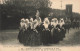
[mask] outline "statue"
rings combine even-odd
[[[35,17],[36,15],[36,18],[40,16],[39,10],[37,10]]]

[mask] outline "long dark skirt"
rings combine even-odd
[[[42,41],[43,45],[47,45],[51,43],[51,35],[50,31],[46,30],[44,30],[42,34]]]
[[[25,44],[27,39],[28,39],[29,34],[29,30],[24,30],[26,31],[20,30],[22,31],[19,31],[18,39],[20,43]]]
[[[60,40],[63,40],[65,38],[66,30],[65,29],[61,29],[60,34]]]
[[[22,30],[20,30],[18,35],[18,39],[20,43],[23,43],[24,42],[23,38],[24,40],[24,31]]]
[[[59,33],[58,29],[54,29],[53,31],[52,42],[53,43],[58,43],[59,39],[59,35],[60,31]]]
[[[58,29],[54,29],[53,31],[52,42],[53,43],[57,43],[62,40],[63,40],[63,39],[65,36],[66,31],[64,29],[60,29],[60,32]]]
[[[28,31],[27,29],[25,32],[24,30],[23,40],[23,44],[27,43],[26,42],[26,39],[27,41],[30,33],[29,29]]]
[[[26,41],[24,45],[29,46],[34,46],[41,45],[40,36],[40,34],[32,30],[32,31],[29,32],[29,35],[25,41]]]

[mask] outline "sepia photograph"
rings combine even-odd
[[[18,49],[15,51],[31,51],[33,50],[31,48],[38,47],[39,47],[38,50],[34,50],[32,51],[65,51],[62,49],[65,49],[65,48],[62,47],[66,47],[66,49],[66,51],[71,48],[67,48],[68,47],[74,47],[72,51],[80,51],[80,0],[0,0],[0,51],[14,51],[13,49],[11,50],[10,48]],[[44,48],[44,50],[40,48],[43,48],[41,47],[46,47],[46,49]],[[52,48],[48,50],[48,47],[52,47]],[[25,47],[25,48],[21,48],[24,47]],[[26,47],[30,47],[30,48],[29,48]]]

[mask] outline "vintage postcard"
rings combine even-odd
[[[0,51],[80,51],[80,0],[0,0]]]

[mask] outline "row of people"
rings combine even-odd
[[[65,23],[64,23],[64,20],[62,19],[60,21],[58,26],[58,20],[55,18],[51,20],[51,23],[49,22],[49,19],[47,18],[44,19],[43,23],[42,23],[40,18],[38,18],[33,21],[32,17],[30,20],[26,19],[23,18],[23,19],[22,18],[20,23],[20,31],[18,37],[20,43],[23,43],[24,45],[41,45],[41,44],[46,44],[46,45],[50,43],[57,42],[60,40],[60,36],[62,40],[65,35],[65,31],[64,31],[64,28],[62,28],[62,27]],[[64,34],[64,36],[62,34]],[[59,26],[59,25],[61,25]],[[61,32],[61,31],[63,31]],[[62,28],[62,29],[61,28]],[[62,36],[63,36],[63,37]]]
[[[66,33],[66,30],[69,26],[69,22],[68,24],[64,24],[66,23],[62,17],[58,22],[58,19],[57,18],[53,18],[50,22],[48,18],[45,18],[43,22],[42,21],[40,17],[37,17],[34,21],[33,18],[30,18],[30,20],[28,19],[23,19],[25,18],[21,19],[20,25],[20,29],[18,37],[20,43],[21,43],[28,46],[29,44],[29,46],[32,45],[30,46],[35,45],[43,45],[41,44],[46,45],[59,42],[60,40],[64,40],[62,39],[64,38]]]
[[[30,24],[32,27],[32,23],[33,25],[36,21],[38,26],[38,23],[40,26],[41,23],[45,23],[46,22],[47,24],[47,21],[49,25],[50,24],[54,26],[55,27],[57,26],[55,25],[60,25],[61,26],[65,24],[63,17],[62,20],[61,18],[59,22],[57,18],[53,18],[51,21],[51,23],[48,18],[45,18],[43,22],[42,21],[40,17],[34,20],[32,19],[34,18],[30,18],[30,19],[31,20],[22,18],[20,23],[20,27],[22,30],[24,26],[26,30],[28,24]]]
[[[76,29],[74,28],[79,29],[80,25],[80,21],[78,20],[76,20],[74,19],[71,25],[72,25],[72,28],[74,29]]]

